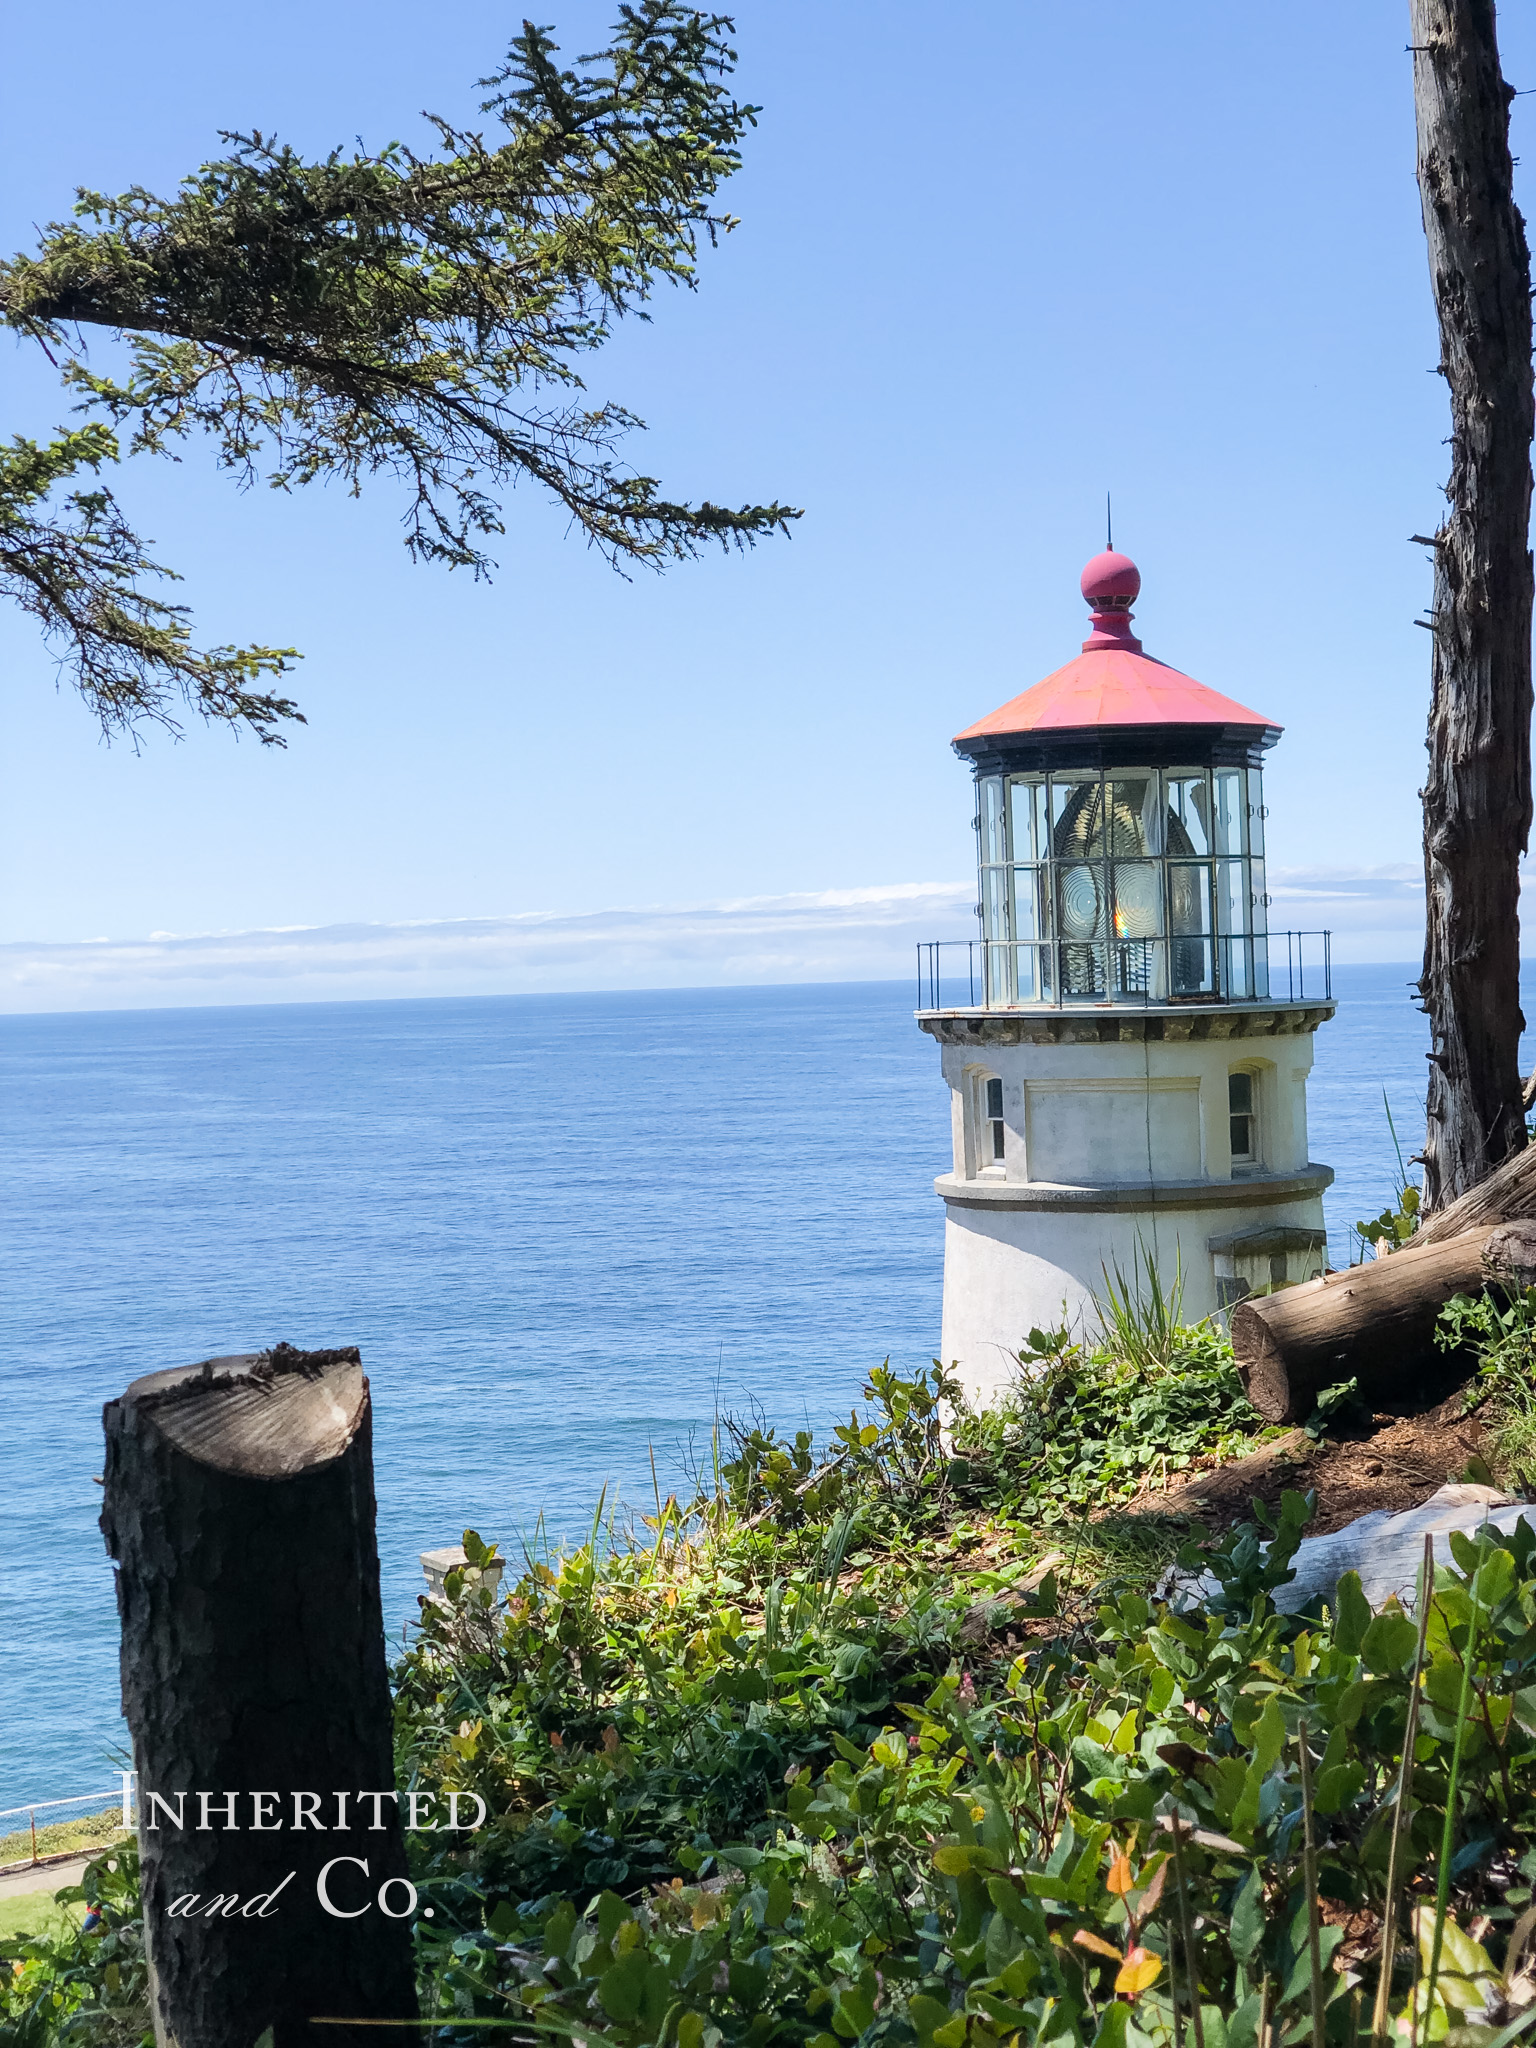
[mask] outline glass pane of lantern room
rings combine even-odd
[[[1159,778],[1154,771],[1119,773],[1108,786],[1106,810],[1107,851],[1113,856],[1121,859],[1162,854],[1164,837]]]
[[[980,789],[980,857],[983,865],[1006,862],[1007,858],[1006,827],[1004,808],[1004,786],[1001,779],[988,777],[982,783]]]
[[[1108,936],[1107,895],[1107,871],[1101,863],[1083,861],[1056,865],[1056,929],[1062,942],[1059,953],[1063,997],[1091,997],[1105,994],[1108,958],[1103,942]]]
[[[1253,854],[1263,856],[1265,849],[1264,821],[1267,814],[1263,803],[1262,776],[1259,770],[1249,769],[1247,773],[1247,798],[1245,808],[1249,841],[1249,849]]]
[[[984,948],[985,972],[985,1001],[988,1007],[1009,1007],[1016,1001],[1012,978],[1015,949],[1004,945],[991,945]]]
[[[1113,922],[1114,935],[1117,939],[1144,940],[1160,935],[1163,925],[1162,864],[1154,861],[1117,861],[1112,868],[1114,897]]]
[[[1041,906],[1041,871],[1035,868],[1017,867],[1013,870],[1014,882],[1014,925],[1013,936],[1020,941],[1033,941],[1043,936],[1040,914]]]
[[[1206,856],[1211,850],[1211,799],[1209,775],[1202,769],[1173,769],[1167,773],[1168,807],[1167,853],[1171,856]]]
[[[1099,774],[1092,770],[1050,776],[1051,853],[1059,860],[1080,860],[1101,855],[1104,850],[1103,787]]]
[[[1039,861],[1048,857],[1049,849],[1046,815],[1046,785],[1044,776],[1015,776],[1009,782],[1011,856],[1015,862]]]
[[[1014,937],[1011,912],[1011,874],[1007,868],[989,868],[984,872],[982,896],[984,937],[989,942],[1008,942]]]
[[[1231,1000],[1246,1000],[1253,994],[1252,950],[1249,935],[1249,890],[1246,863],[1236,858],[1216,863],[1216,908],[1217,930],[1220,937],[1219,958],[1222,994]]]
[[[1039,1000],[1036,982],[1038,958],[1037,943],[1043,935],[1041,918],[1043,871],[1032,867],[1016,867],[1013,871],[1013,906],[1014,936],[1019,943],[1014,946],[1016,999],[1022,1002]]]
[[[1112,994],[1160,1000],[1164,993],[1163,948],[1157,942],[1163,930],[1163,866],[1160,861],[1118,861],[1112,867],[1113,907]]]
[[[1214,802],[1215,850],[1218,855],[1240,856],[1244,851],[1243,834],[1245,805],[1243,771],[1239,769],[1218,769],[1213,776]]]
[[[1169,863],[1169,929],[1170,995],[1178,997],[1213,993],[1215,984],[1212,933],[1212,873],[1207,864]]]

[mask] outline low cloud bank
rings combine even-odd
[[[70,944],[13,944],[0,947],[0,1009],[11,1012],[515,993],[550,993],[635,988],[914,978],[917,940],[968,934],[974,884],[919,884],[573,914],[534,913],[422,923],[339,925]]]
[[[916,941],[974,935],[974,883],[966,881],[828,891],[700,904],[394,924],[337,925],[72,943],[14,943],[0,947],[0,1011],[11,1013],[261,1003],[904,978],[914,975]],[[1333,931],[1336,961],[1413,960],[1422,944],[1422,878],[1416,866],[1402,865],[1356,870],[1313,868],[1270,871],[1271,927]]]

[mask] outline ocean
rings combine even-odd
[[[113,1587],[99,1532],[102,1403],[149,1370],[287,1340],[306,1347],[357,1343],[372,1383],[385,1616],[397,1640],[423,1586],[418,1555],[474,1528],[504,1543],[581,1541],[603,1487],[621,1514],[652,1512],[652,1452],[663,1493],[709,1463],[716,1413],[756,1410],[782,1427],[844,1420],[872,1364],[925,1365],[939,1341],[943,1211],[931,1181],[949,1162],[949,1110],[936,1045],[914,1027],[909,982],[105,1013],[0,1019],[5,1324],[0,1357],[0,1808],[109,1788],[120,1742]],[[1346,1257],[1351,1226],[1390,1199],[1396,1163],[1383,1095],[1408,1155],[1421,1137],[1426,1025],[1410,1002],[1408,966],[1335,968],[1339,1016],[1320,1031],[1310,1098],[1311,1153],[1338,1174],[1326,1206],[1335,1261]]]

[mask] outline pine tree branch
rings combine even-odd
[[[674,502],[618,459],[618,443],[643,423],[618,404],[584,404],[579,366],[625,316],[642,318],[659,283],[694,287],[699,246],[735,225],[712,202],[757,111],[730,96],[730,21],[665,0],[623,6],[610,48],[563,69],[550,36],[525,21],[481,108],[504,132],[495,142],[431,116],[439,149],[425,158],[400,144],[311,163],[260,134],[224,136],[230,154],[191,175],[168,201],[138,187],[116,198],[82,191],[73,220],[48,227],[35,253],[0,264],[0,319],[57,352],[63,380],[140,454],[201,434],[240,481],[285,489],[332,477],[355,493],[373,476],[395,477],[407,486],[406,543],[414,555],[487,574],[506,492],[525,477],[551,493],[614,566],[689,558],[711,543],[743,548],[801,515],[788,505]],[[125,563],[137,547],[108,496],[77,498],[63,527],[37,526],[16,575],[31,589],[69,587],[82,547]],[[140,597],[136,631],[172,635],[140,645],[142,703],[149,704],[152,672],[189,687],[180,611]],[[85,649],[100,620],[118,633],[99,701],[137,702],[115,667],[133,638],[109,611],[71,611],[55,595],[50,615],[91,674]],[[82,336],[93,329],[127,340],[129,365],[116,376],[92,367]],[[259,664],[281,660],[269,650],[221,650],[198,661]],[[55,577],[42,568],[50,544],[61,550]],[[134,574],[161,574],[139,555]]]
[[[111,431],[97,422],[43,445],[17,437],[0,450],[0,591],[36,619],[106,734],[131,735],[148,723],[179,734],[171,709],[174,693],[207,719],[245,727],[265,744],[285,745],[281,721],[305,722],[292,700],[252,688],[264,675],[284,675],[296,657],[293,649],[219,647],[201,652],[192,645],[185,609],[156,598],[142,586],[145,578],[173,579],[171,572],[153,562],[104,487],[74,491],[49,512],[47,502],[62,482],[117,458]]]

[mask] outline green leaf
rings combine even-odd
[[[1324,1814],[1336,1814],[1356,1798],[1366,1782],[1366,1770],[1360,1762],[1350,1761],[1326,1768],[1319,1772],[1314,1789],[1314,1798],[1317,1811]]]
[[[755,2007],[760,2004],[768,1988],[769,1974],[763,1966],[748,1961],[733,1961],[729,1964],[728,1977],[731,1996],[744,2007]]]
[[[1288,2003],[1306,1992],[1311,1982],[1310,1950],[1304,1943],[1301,1952],[1291,1970],[1281,1995],[1281,2003]],[[1334,1953],[1345,1938],[1345,1929],[1338,1926],[1326,1926],[1320,1930],[1319,1943],[1320,1961],[1325,1972]]]
[[[623,1899],[611,1890],[605,1890],[600,1896],[597,1903],[599,1933],[603,1942],[611,1942],[620,1927],[632,1917],[630,1909]]]
[[[577,1925],[577,1918],[573,1905],[567,1900],[560,1903],[544,1926],[542,1937],[545,1950],[548,1955],[561,1959],[567,1959],[571,1941]]]
[[[1280,1754],[1285,1742],[1285,1722],[1278,1695],[1272,1692],[1267,1699],[1251,1734],[1253,1758],[1244,1776],[1242,1792],[1233,1811],[1230,1824],[1232,1833],[1239,1838],[1250,1837],[1258,1819],[1259,1802],[1264,1780]]]
[[[1093,2041],[1093,2048],[1126,2048],[1126,2030],[1131,2011],[1131,2005],[1117,1998],[1105,2008],[1104,2015]]]
[[[1415,1657],[1417,1645],[1417,1626],[1405,1614],[1388,1611],[1376,1616],[1365,1631],[1361,1646],[1361,1653],[1366,1669],[1374,1674],[1386,1676],[1405,1668]]]
[[[621,2023],[633,2022],[639,2015],[643,1995],[647,1963],[642,1951],[634,1950],[605,1972],[599,1981],[598,1997],[609,2017]]]
[[[1493,1548],[1474,1577],[1473,1597],[1480,1604],[1485,1615],[1493,1614],[1509,1597],[1515,1587],[1515,1565],[1512,1555],[1502,1548]],[[1490,1541],[1498,1534],[1490,1530]]]
[[[1372,1610],[1364,1595],[1358,1572],[1351,1570],[1342,1574],[1338,1582],[1335,1596],[1336,1618],[1333,1638],[1337,1647],[1350,1655],[1359,1654],[1364,1637],[1372,1622]]]
[[[1263,1910],[1264,1889],[1260,1871],[1255,1868],[1239,1892],[1233,1907],[1230,1929],[1230,1945],[1237,1960],[1246,1965],[1257,1951],[1267,1929]]]
[[[843,1987],[839,1993],[833,2016],[833,2025],[837,2033],[848,2039],[857,2039],[874,2020],[873,1993],[861,1983],[851,1983]],[[733,1976],[737,1965],[732,1965]],[[766,1989],[766,1972],[763,1977]]]
[[[933,1866],[944,1876],[958,1877],[979,1865],[990,1863],[994,1860],[980,1845],[959,1843],[942,1843],[933,1850]]]
[[[948,2024],[952,2016],[948,2005],[924,1993],[916,1993],[908,2000],[908,2016],[917,2034],[920,2048],[928,2048],[938,2029]]]

